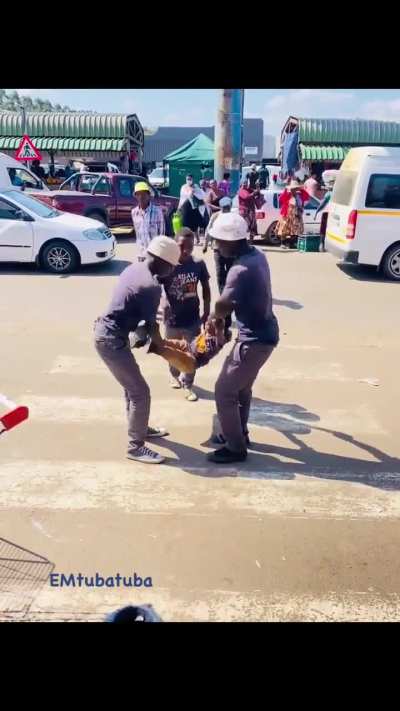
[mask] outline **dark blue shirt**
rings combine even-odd
[[[238,342],[256,341],[275,346],[279,341],[279,326],[272,309],[272,295],[269,265],[263,253],[254,247],[250,247],[246,253],[234,261],[228,273],[225,287],[221,297],[233,303],[239,331]]]
[[[161,287],[156,278],[149,270],[147,261],[134,263],[126,268],[121,274],[114,291],[109,307],[96,323],[95,332],[97,338],[112,336],[121,337],[127,339],[130,332],[134,332],[141,320],[154,324],[161,296]]]

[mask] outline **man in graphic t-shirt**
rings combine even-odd
[[[170,277],[163,282],[164,290],[163,309],[166,328],[165,338],[184,338],[189,344],[200,332],[202,323],[206,322],[210,313],[210,303],[211,299],[209,281],[210,277],[204,260],[193,258],[194,240],[194,233],[189,228],[182,228],[176,237],[180,251],[179,263]],[[195,374],[181,374],[174,368],[170,366],[171,380],[171,387],[184,389],[186,399],[195,402],[198,398],[192,389]],[[201,282],[203,301],[203,314],[200,318],[200,301],[198,295],[198,286]]]

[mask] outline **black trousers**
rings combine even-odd
[[[218,250],[214,250],[214,257],[216,270],[216,274],[219,292],[221,295],[225,285],[226,281],[229,270],[234,262],[233,258],[226,258],[222,256]],[[232,323],[231,317],[230,315],[225,318],[225,328],[228,329],[231,327]]]

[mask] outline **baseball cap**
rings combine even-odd
[[[134,190],[135,193],[145,191],[150,192],[150,188],[148,184],[147,183],[143,181],[136,182]]]
[[[221,198],[219,202],[219,205],[221,208],[230,206],[232,205],[232,201],[230,197],[226,196],[222,198]]]
[[[156,256],[174,266],[178,264],[180,256],[180,249],[174,239],[164,235],[153,238],[148,247],[147,252],[153,256]]]
[[[247,239],[248,235],[248,227],[246,222],[238,213],[221,213],[210,228],[210,235],[215,239],[223,241],[229,241],[229,242]]]

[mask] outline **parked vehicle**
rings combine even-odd
[[[336,180],[330,204],[325,243],[326,249],[344,263],[373,265],[378,267],[387,278],[400,282],[400,148],[384,147],[361,147],[351,149],[342,164]]]
[[[276,234],[280,214],[279,197],[282,191],[281,189],[270,189],[261,191],[265,201],[261,208],[256,211],[257,229],[257,234],[261,236],[266,243],[272,245],[279,245],[281,241]],[[304,208],[303,220],[304,222],[305,234],[319,234],[321,221],[322,213],[318,213],[315,219],[315,212],[319,204],[319,200],[310,197]],[[233,201],[233,208],[238,208],[238,199],[236,195]]]
[[[154,169],[148,176],[149,183],[154,187],[159,189],[168,187],[169,183],[169,171],[168,166],[165,170],[159,167]]]
[[[278,175],[280,170],[280,166],[276,165],[266,164],[265,166],[268,171],[269,177],[269,187],[273,186],[273,175]],[[246,178],[247,174],[251,172],[251,165],[243,166],[241,170],[241,180],[244,180]],[[258,173],[261,167],[261,166],[256,167]]]
[[[61,274],[73,271],[81,265],[105,262],[113,258],[115,251],[115,239],[109,229],[102,223],[91,219],[66,213],[62,213],[27,194],[23,191],[9,190],[0,192],[0,262],[33,262],[51,272]]]
[[[0,190],[18,189],[33,192],[42,191],[47,193],[50,192],[46,184],[20,162],[6,154],[0,152]]]
[[[109,227],[132,226],[131,214],[132,208],[137,205],[137,200],[134,195],[134,186],[137,181],[143,181],[143,177],[127,174],[82,172],[73,174],[70,178],[61,185],[59,190],[52,191],[44,195],[38,194],[34,196],[60,210],[93,218],[102,222]],[[163,209],[166,225],[166,231],[167,235],[173,236],[172,223],[172,214],[176,210],[179,200],[171,196],[160,195],[156,189],[149,185],[155,203]]]

